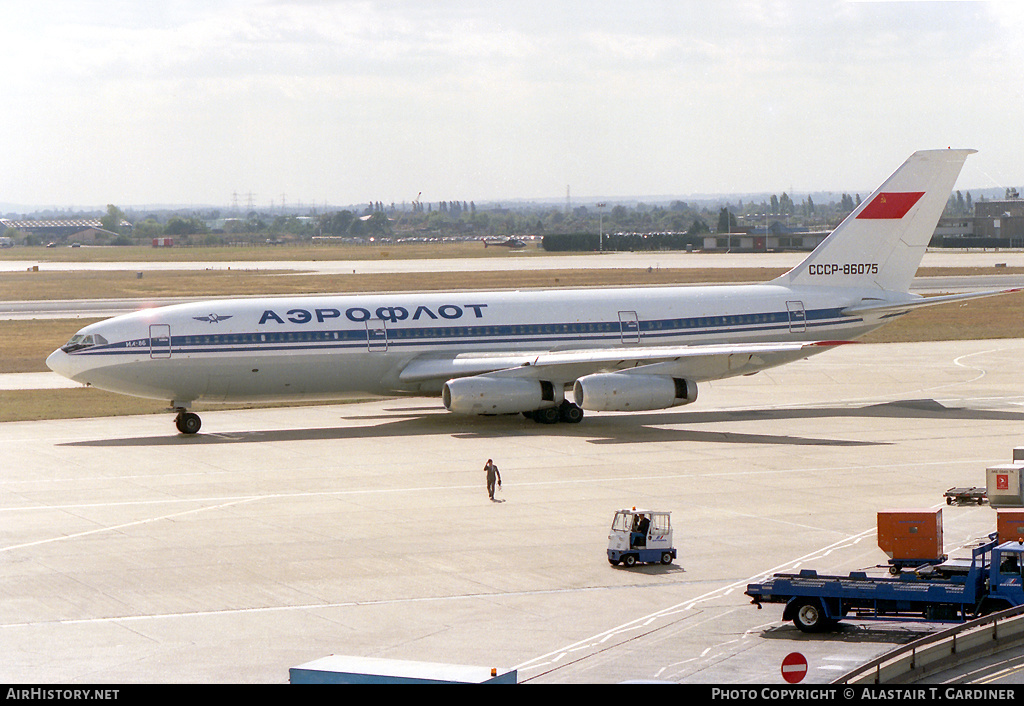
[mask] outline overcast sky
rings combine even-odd
[[[36,0],[0,5],[0,158],[0,203],[48,206],[221,204],[252,198],[257,205],[393,202],[460,200],[565,199],[567,186],[574,202],[613,197],[828,190],[868,193],[917,148],[973,147],[958,188],[1024,187],[1024,2],[760,2],[555,0],[359,2],[340,0]]]

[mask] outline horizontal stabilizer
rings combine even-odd
[[[846,316],[876,315],[894,313],[903,313],[918,308],[983,298],[1024,291],[1024,287],[1011,289],[982,291],[951,295],[918,298],[897,303],[865,300],[860,304],[843,309],[841,313]]]

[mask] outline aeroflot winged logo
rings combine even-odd
[[[869,203],[857,217],[859,219],[902,219],[926,192],[884,192],[877,195],[874,200]]]
[[[210,315],[203,317],[193,317],[194,320],[200,321],[204,321],[210,323],[218,323],[232,318],[232,315],[224,316],[212,313]]]

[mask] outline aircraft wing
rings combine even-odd
[[[959,294],[918,298],[896,303],[880,300],[875,301],[868,299],[862,300],[859,304],[843,309],[841,313],[846,316],[861,316],[867,314],[875,315],[896,314],[906,313],[912,309],[974,299],[989,297],[1024,291],[1024,288],[1012,288],[1010,289],[981,291]]]
[[[399,374],[401,382],[412,383],[479,375],[498,377],[545,379],[561,382],[571,382],[579,377],[597,372],[630,371],[683,377],[698,382],[748,374],[810,356],[850,341],[821,341],[683,346],[646,346],[534,352],[496,353],[468,353],[445,357],[427,357],[414,359]]]

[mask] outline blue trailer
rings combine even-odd
[[[791,620],[803,632],[821,632],[832,628],[843,618],[948,622],[963,622],[979,616],[1024,604],[1024,576],[1024,544],[1013,542],[999,544],[993,535],[988,542],[972,550],[971,560],[954,560],[901,572],[898,576],[869,576],[864,572],[853,572],[848,576],[819,576],[814,570],[804,570],[797,574],[776,574],[765,582],[749,584],[745,593],[760,610],[762,603],[784,603],[783,620]]]

